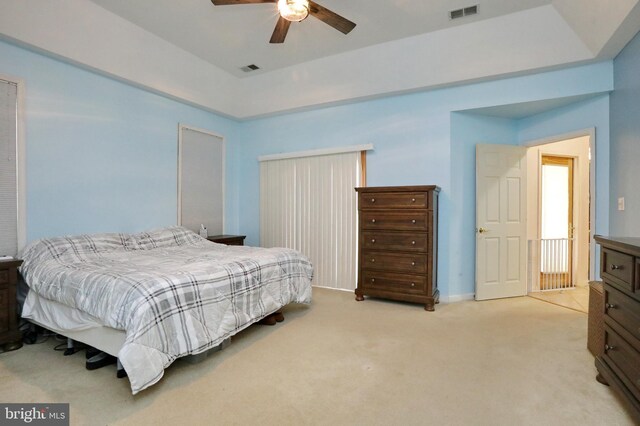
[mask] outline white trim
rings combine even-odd
[[[27,238],[26,237],[27,233],[26,200],[27,200],[26,193],[27,188],[26,181],[26,157],[25,96],[25,83],[24,79],[2,74],[0,74],[0,79],[16,84],[17,88],[17,143],[16,151],[17,160],[16,162],[17,172],[17,248],[19,253],[25,247]]]
[[[546,138],[529,141],[524,142],[523,146],[530,147],[538,146],[570,139],[588,136],[591,153],[589,176],[590,182],[590,234],[589,238],[590,242],[589,280],[594,280],[598,275],[598,266],[597,262],[599,258],[596,255],[596,244],[594,238],[595,233],[597,196],[597,190],[595,178],[596,174],[596,129],[593,127],[585,129],[571,132],[565,134],[557,135]],[[606,234],[608,229],[603,230],[598,230],[598,232]]]
[[[182,225],[181,209],[182,205],[181,197],[182,193],[181,182],[182,168],[181,164],[182,152],[182,143],[183,139],[182,135],[184,130],[188,130],[206,134],[221,139],[222,147],[222,210],[223,214],[222,219],[222,225],[223,233],[226,233],[226,140],[224,136],[218,133],[212,131],[178,123],[178,144],[177,167],[177,224]]]
[[[350,289],[341,288],[331,287],[316,285],[315,284],[311,286],[314,288],[320,288],[329,290],[333,290],[343,292],[352,293],[353,295],[354,290]]]
[[[471,301],[475,300],[475,294],[473,293],[468,293],[466,294],[454,295],[444,296],[440,296],[440,303],[453,303],[465,301]]]
[[[286,153],[258,156],[258,162],[297,158],[308,157],[314,156],[329,155],[345,153],[366,151],[374,149],[373,144],[365,144],[361,145],[358,145],[343,147],[330,148]]]

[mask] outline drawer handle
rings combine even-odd
[[[414,218],[412,221],[412,224],[415,224],[416,222],[416,221]]]
[[[371,221],[372,223],[376,223],[376,219],[372,219]]]
[[[415,197],[414,199],[413,197],[411,200],[412,203],[415,203],[416,201]]]
[[[371,203],[375,203],[376,199],[374,198],[372,198],[371,201]]]
[[[371,280],[372,283],[376,281],[375,280],[373,277]]]
[[[416,264],[415,261],[412,261],[411,264],[413,266],[417,265]]]
[[[622,271],[624,268],[623,269],[622,265],[616,265],[612,263],[611,266],[611,270],[614,271],[617,269],[618,271]]]
[[[615,348],[616,347],[606,344],[605,345],[605,352],[609,351],[613,351]]]
[[[413,281],[411,284],[411,287],[415,287],[415,283]]]
[[[605,306],[607,309],[615,309],[616,307],[616,305],[614,304],[606,303]]]
[[[371,262],[374,263],[375,261],[374,257],[373,259],[372,257]]]
[[[412,240],[412,245],[415,245],[416,243],[415,239],[413,242]]]
[[[375,243],[376,241],[377,240],[373,239],[372,238],[371,243]]]

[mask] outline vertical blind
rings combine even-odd
[[[340,154],[262,161],[260,167],[260,233],[261,245],[265,247],[286,247],[298,250],[308,256],[314,265],[314,285],[333,288],[353,290],[356,286],[357,270],[357,195],[354,188],[361,185],[361,151]]]
[[[201,224],[205,225],[210,235],[222,234],[224,226],[224,142],[222,138],[208,133],[182,126],[181,133],[179,154],[180,160],[180,195],[179,199],[180,219],[179,224],[198,233]]]
[[[17,84],[0,79],[0,199],[0,255],[16,256],[17,252],[17,168],[16,164],[17,156]]]

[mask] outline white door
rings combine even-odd
[[[527,291],[526,272],[526,154],[527,148],[518,146],[479,144],[476,151],[476,300],[482,300],[525,295]]]

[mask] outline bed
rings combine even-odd
[[[23,261],[20,271],[29,289],[22,311],[23,318],[117,356],[129,378],[133,395],[159,381],[166,367],[179,357],[200,354],[218,346],[243,329],[291,303],[310,304],[313,267],[304,255],[292,249],[230,246],[213,243],[182,227],[170,227],[137,234],[113,233],[60,237],[38,240],[28,245],[21,253]]]

